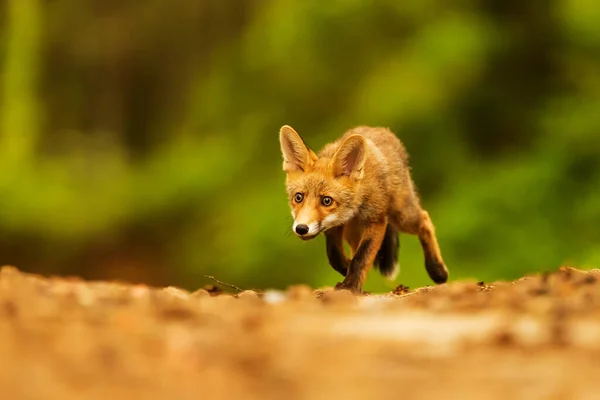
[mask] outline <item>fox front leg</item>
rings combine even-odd
[[[347,273],[350,262],[344,253],[343,242],[343,227],[341,226],[325,232],[326,244],[326,250],[329,263],[331,267],[345,277]]]
[[[337,290],[346,289],[354,293],[361,293],[363,285],[366,279],[368,271],[374,263],[375,259],[383,241],[385,235],[387,224],[387,217],[383,221],[372,223],[365,227],[362,234],[360,242],[350,263],[347,274],[344,280],[336,285]]]

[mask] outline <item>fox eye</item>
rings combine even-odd
[[[296,193],[294,199],[297,203],[301,203],[303,201],[304,195],[301,193]]]
[[[324,206],[329,206],[333,203],[333,199],[332,198],[328,196],[324,196],[321,201]]]

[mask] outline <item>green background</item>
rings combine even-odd
[[[291,219],[285,194],[278,139],[279,126],[290,123],[315,150],[355,125],[387,126],[397,133],[411,154],[413,175],[426,209],[430,212],[452,280],[467,278],[481,280],[511,279],[566,264],[583,268],[600,265],[600,4],[597,0],[516,1],[462,0],[451,2],[439,0],[224,1],[156,0],[3,0],[0,13],[0,264],[11,264],[27,271],[197,288],[207,283],[204,273],[245,288],[282,288],[292,284],[333,285],[341,279],[327,264],[323,238],[305,243],[291,235]],[[429,284],[417,237],[401,236],[401,273],[396,282],[387,282],[372,272],[366,290],[388,290],[400,283],[412,287]]]

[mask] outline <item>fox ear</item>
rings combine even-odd
[[[333,158],[333,168],[335,176],[352,176],[357,179],[361,179],[363,175],[363,170],[366,157],[366,143],[364,138],[361,135],[355,134],[349,136],[343,141]]]
[[[283,170],[287,173],[295,171],[305,171],[307,167],[315,161],[317,157],[314,152],[307,147],[300,136],[292,127],[285,125],[280,130],[280,142],[283,159]]]
[[[318,160],[318,157],[314,151],[309,148],[308,147],[309,153],[309,158],[311,162],[314,162]]]

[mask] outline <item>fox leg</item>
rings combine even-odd
[[[435,232],[435,228],[431,220],[428,212],[415,205],[405,205],[402,209],[402,213],[395,213],[392,219],[397,228],[403,232],[415,235],[417,234],[424,253],[425,261],[425,266],[429,276],[437,284],[445,283],[448,278],[448,271],[443,260]]]
[[[345,277],[347,275],[348,267],[350,262],[345,255],[343,245],[343,225],[329,230],[325,232],[326,244],[326,250],[329,263],[331,267]]]
[[[433,281],[438,284],[445,283],[448,278],[448,270],[442,258],[441,251],[438,244],[434,226],[427,211],[423,210],[421,212],[421,222],[418,235],[425,257],[426,270]]]
[[[368,271],[374,262],[378,252],[381,247],[385,235],[387,224],[387,217],[381,221],[367,225],[363,230],[360,241],[348,268],[348,272],[344,280],[336,285],[336,289],[347,289],[353,292],[358,293],[362,292],[362,287],[366,279]]]

